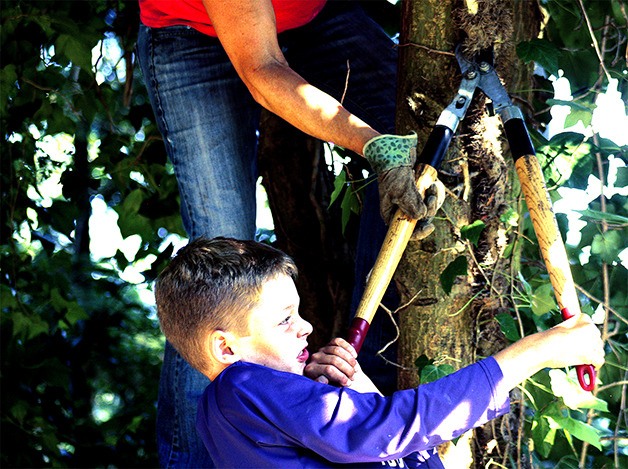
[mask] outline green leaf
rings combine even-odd
[[[529,282],[525,279],[521,272],[518,272],[518,277],[521,284],[524,288],[526,295],[531,296],[532,292],[532,287]]]
[[[9,286],[4,284],[0,284],[0,306],[3,311],[12,309],[17,307],[18,303],[12,290]]]
[[[555,45],[544,39],[534,39],[530,41],[524,41],[518,44],[516,50],[519,57],[526,63],[533,61],[537,63],[549,73],[557,76],[559,71],[558,62],[559,64],[560,51]]]
[[[360,201],[356,192],[350,182],[347,182],[346,173],[343,169],[336,177],[334,181],[334,190],[331,195],[329,205],[330,206],[343,194],[341,201],[341,214],[342,232],[344,233],[352,213],[359,214],[360,212]]]
[[[26,401],[20,400],[11,406],[10,412],[15,419],[21,424],[23,423],[24,419],[27,415],[30,407]]]
[[[417,368],[417,372],[420,378],[420,383],[425,384],[434,381],[454,372],[455,370],[452,366],[447,364],[435,365],[434,360],[429,358],[424,354],[423,354],[417,358],[414,363]]]
[[[500,327],[506,338],[512,342],[518,341],[521,337],[520,334],[519,329],[515,320],[510,314],[506,313],[500,313],[495,315],[495,319],[500,323]]]
[[[515,246],[514,243],[508,243],[503,251],[502,258],[507,259],[511,257],[514,247]]]
[[[91,51],[91,47],[76,37],[68,34],[61,34],[57,40],[56,45],[56,53],[64,55],[75,65],[79,67],[86,72],[92,74]]]
[[[575,419],[571,417],[559,416],[552,416],[547,419],[553,420],[566,432],[567,432],[573,436],[594,446],[598,449],[602,451],[602,446],[599,433],[594,427],[584,422]]]
[[[617,231],[608,231],[604,233],[595,235],[591,247],[591,253],[600,257],[602,261],[608,264],[612,264],[618,257],[623,245],[621,234]]]
[[[63,296],[59,292],[58,288],[53,288],[50,293],[50,303],[57,312],[61,312],[64,311],[67,304],[67,302]]]
[[[569,128],[581,122],[585,127],[589,127],[591,125],[593,114],[593,109],[585,109],[587,110],[572,108],[570,112],[565,119],[565,127]]]
[[[585,140],[585,136],[577,132],[562,132],[553,136],[550,140],[543,144],[538,146],[537,156],[543,169],[544,175],[549,184],[558,184],[562,182],[570,183],[569,187],[573,187],[573,182],[586,187],[588,178],[591,173],[592,161],[590,157],[592,149],[591,143]],[[574,101],[548,100],[550,104],[559,104],[572,105]],[[571,173],[577,173],[576,181],[570,181],[574,177]]]
[[[462,255],[453,260],[445,269],[440,275],[440,282],[443,289],[448,295],[451,291],[453,285],[457,276],[467,275],[467,261],[466,257]]]
[[[68,302],[67,308],[67,312],[65,318],[71,326],[81,320],[85,320],[89,318],[89,316],[86,312],[76,301]]]
[[[624,225],[628,225],[628,217],[623,216],[611,213],[607,213],[595,210],[585,209],[587,210],[575,210],[576,213],[582,214],[585,220],[604,220],[611,224]]]
[[[484,222],[480,220],[475,220],[472,224],[464,226],[460,229],[461,235],[462,238],[471,241],[474,246],[477,246],[481,233],[486,226]]]
[[[592,244],[594,237],[600,232],[598,224],[593,223],[588,223],[580,230],[581,238],[580,242],[578,246],[581,250],[585,246],[589,246]]]
[[[565,405],[574,410],[587,408],[588,409],[595,409],[604,412],[608,412],[608,404],[603,400],[595,396],[590,392],[584,391],[576,380],[570,378],[562,369],[553,369],[549,371],[551,388],[555,396],[562,398]]]
[[[612,11],[615,21],[620,24],[626,21],[625,16],[626,13],[625,8],[625,4],[624,0],[611,0]]]
[[[600,65],[596,54],[588,44],[585,50],[570,51],[564,50],[561,54],[559,60],[559,66],[564,72],[564,76],[568,77],[571,85],[571,89],[574,90],[574,95],[581,93],[587,89],[593,88],[599,76],[596,67]]]
[[[65,133],[72,134],[76,132],[77,124],[70,118],[61,110],[57,109],[52,111],[49,116],[45,119],[47,124],[47,132],[52,135],[61,133]],[[54,106],[53,109],[58,107],[59,106]]]
[[[571,435],[581,440],[589,443],[601,450],[601,446],[600,435],[594,427],[572,417],[568,408],[556,401],[546,407],[543,415],[549,420],[550,424],[556,424],[565,431],[568,438]]]
[[[415,360],[414,364],[417,368],[418,373],[420,374],[423,368],[426,366],[434,363],[434,360],[427,357],[427,355],[423,354],[422,354]]]
[[[617,175],[615,183],[615,187],[622,188],[628,186],[628,166],[623,166],[625,167],[621,167],[617,168]]]
[[[68,202],[63,200],[55,200],[51,206],[46,211],[50,218],[50,225],[56,230],[70,238],[72,238],[71,234],[75,227],[75,220],[79,215],[79,211],[77,204]]]
[[[0,70],[0,115],[5,116],[7,112],[7,108],[10,96],[14,94],[16,88],[17,76],[16,68],[14,64],[9,64]]]
[[[578,101],[557,99],[551,98],[546,101],[547,105],[555,106],[559,105],[562,106],[567,106],[574,109],[581,111],[591,111],[591,107],[582,103]],[[581,140],[585,139],[583,134]],[[576,132],[575,135],[581,135]],[[574,132],[566,132],[569,133],[573,134]]]
[[[437,365],[430,364],[424,367],[421,371],[420,376],[420,380],[421,384],[429,383],[437,380],[454,372],[455,370],[452,366],[447,364]]]
[[[571,153],[583,143],[586,136],[578,132],[565,131],[555,134],[547,143],[547,145],[558,149],[563,149]],[[573,101],[560,100],[552,98],[547,100],[547,104],[552,105],[556,105],[577,106],[578,104]],[[587,109],[584,106],[583,109]]]
[[[350,219],[352,213],[356,214],[360,214],[360,205],[358,197],[354,190],[349,189],[346,190],[341,203],[342,215],[342,232],[344,233],[347,225]]]
[[[14,312],[12,316],[13,326],[13,337],[21,337],[27,340],[29,340],[41,334],[47,334],[49,331],[49,324],[37,315],[30,315],[28,316],[20,312]]]
[[[330,207],[339,196],[345,188],[347,186],[346,181],[346,172],[343,170],[335,177],[334,182],[334,189],[330,197],[329,207]]]
[[[591,123],[594,109],[597,107],[592,103],[584,103],[580,101],[575,101],[552,99],[547,99],[547,105],[559,105],[568,106],[570,109],[570,113],[565,120],[565,127],[568,128],[578,123],[578,121],[582,121],[583,125],[587,128]]]
[[[532,310],[535,315],[541,316],[557,308],[555,299],[553,289],[550,283],[545,283],[534,290],[532,297]]]
[[[118,224],[123,238],[139,233],[142,239],[147,239],[152,232],[150,221],[145,217],[139,214],[143,202],[145,198],[143,189],[135,189],[129,193],[121,204],[117,205],[114,209],[119,215]]]
[[[554,444],[557,429],[556,426],[552,426],[546,417],[539,414],[533,419],[531,432],[535,448],[544,458],[547,458]]]
[[[500,216],[500,221],[506,225],[513,227],[517,227],[519,222],[519,213],[511,207],[507,207],[509,208],[503,212]]]
[[[75,301],[70,301],[62,296],[57,288],[52,288],[50,295],[51,304],[57,312],[64,313],[65,320],[71,325],[75,325],[78,321],[90,318],[83,308]]]
[[[560,459],[553,469],[580,469],[579,459],[573,454],[569,454],[560,458]],[[571,444],[571,440],[570,441]]]
[[[604,157],[608,157],[610,155],[614,155],[618,153],[621,153],[627,149],[626,146],[622,147],[613,141],[609,139],[602,137],[598,135],[595,144],[595,148],[598,152],[602,153]],[[626,169],[626,167],[616,168],[619,170]]]

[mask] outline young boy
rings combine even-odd
[[[299,298],[293,281],[297,273],[296,266],[287,255],[269,246],[253,242],[221,238],[211,240],[200,238],[183,247],[157,280],[156,297],[160,324],[166,337],[185,359],[212,380],[199,403],[197,428],[217,467],[408,467],[443,468],[434,447],[509,411],[509,390],[544,367],[562,367],[585,363],[601,366],[604,360],[600,333],[586,314],[570,319],[549,330],[526,337],[495,355],[432,383],[382,397],[360,369],[353,348],[343,339],[335,339],[313,356],[308,365],[307,338],[313,327],[299,316]]]

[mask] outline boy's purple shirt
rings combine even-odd
[[[503,376],[498,364],[493,358],[488,358],[437,381],[385,397],[374,393],[361,394],[348,388],[339,388],[315,382],[306,377],[279,371],[255,364],[239,362],[228,367],[207,388],[199,403],[197,428],[217,467],[335,467],[347,465],[382,467],[382,460],[400,467],[395,460],[413,455],[405,462],[415,467],[443,467],[435,458],[421,466],[421,459],[429,458],[432,449],[441,443],[454,439],[466,431],[509,411],[508,390],[501,384]]]

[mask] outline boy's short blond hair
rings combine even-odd
[[[296,279],[297,269],[293,260],[284,253],[268,245],[252,241],[245,241],[228,238],[198,238],[182,248],[158,277],[155,288],[155,295],[160,326],[167,339],[190,365],[203,373],[211,368],[210,359],[206,352],[206,339],[213,330],[220,330],[242,334],[247,333],[248,314],[257,303],[262,286],[269,280],[283,274]]]

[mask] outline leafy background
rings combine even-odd
[[[155,440],[156,391],[163,343],[152,304],[151,283],[184,235],[179,216],[177,185],[158,134],[133,55],[138,17],[137,2],[98,0],[87,2],[61,1],[1,1],[0,121],[2,126],[0,255],[1,283],[1,464],[6,467],[157,467]],[[628,459],[626,392],[628,381],[627,216],[627,148],[601,136],[590,127],[598,96],[616,79],[625,111],[628,89],[626,65],[627,4],[623,1],[543,0],[547,21],[542,38],[518,46],[520,58],[538,63],[541,83],[549,72],[568,78],[574,99],[548,99],[549,82],[539,92],[536,128],[545,130],[551,104],[567,106],[566,124],[580,126],[546,139],[540,132],[532,132],[554,202],[573,197],[584,199],[604,183],[606,196],[591,196],[587,208],[574,215],[558,215],[563,233],[575,241],[567,246],[583,309],[600,323],[608,353],[594,397],[581,394],[573,378],[561,370],[540,373],[520,389],[522,430],[511,444],[527,448],[535,467],[621,467]],[[512,313],[497,317],[506,336],[511,340],[554,324],[556,307],[523,204],[506,214],[519,234],[508,254],[520,256],[520,269],[511,276],[516,293]],[[120,229],[120,236],[94,223],[104,213]],[[435,378],[444,372],[420,357],[417,363]],[[509,468],[522,465],[507,455],[502,460]],[[440,275],[444,285],[457,273]],[[468,227],[470,241],[480,227]],[[580,192],[559,192],[560,187]]]

